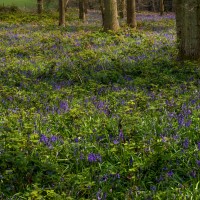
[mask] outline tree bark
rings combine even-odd
[[[113,31],[117,31],[119,28],[118,16],[117,7],[117,1],[115,0],[104,0],[104,8],[105,6],[104,13],[104,31],[113,30]]]
[[[65,0],[64,5],[65,3],[65,12],[67,12],[67,8],[69,0]]]
[[[99,3],[102,16],[102,26],[104,27],[105,18],[104,13],[104,5],[103,0],[99,0]]]
[[[131,28],[135,28],[137,27],[136,14],[136,5],[135,0],[127,0],[127,23]]]
[[[185,59],[194,60],[200,60],[200,1],[198,0],[176,0],[176,17],[177,35],[178,41],[179,47],[178,45],[179,51],[179,58],[182,60],[187,60]]]
[[[164,13],[164,0],[160,0],[160,15],[162,16]]]
[[[79,19],[81,19],[84,23],[85,19],[85,0],[79,0]]]
[[[61,26],[65,27],[65,0],[59,0],[59,26]]]
[[[152,8],[153,12],[156,12],[155,1],[156,0],[152,0]]]
[[[85,14],[88,14],[88,10],[89,4],[88,0],[84,0],[84,10]]]
[[[43,0],[37,0],[37,13],[40,14],[42,13],[43,9]]]
[[[121,19],[122,17],[122,20],[125,16],[125,0],[120,0],[119,5],[119,15]]]

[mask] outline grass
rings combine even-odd
[[[198,63],[177,61],[176,37],[174,15],[170,14],[161,17],[157,14],[147,13],[138,14],[138,30],[134,31],[129,28],[121,21],[122,29],[116,33],[111,32],[107,33],[102,32],[99,12],[89,11],[88,22],[84,24],[78,20],[78,12],[69,9],[67,17],[67,28],[61,28],[57,26],[58,13],[43,14],[40,18],[33,13],[0,14],[0,36],[1,40],[0,51],[0,160],[0,199],[7,199],[151,199],[199,199],[200,157],[200,121],[199,117],[200,101],[200,68]]]

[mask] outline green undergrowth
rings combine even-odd
[[[57,27],[57,13],[44,14],[40,17],[32,13],[1,14],[0,20],[0,132],[0,199],[127,199],[199,199],[200,157],[200,118],[199,114],[200,106],[200,68],[198,63],[188,61],[180,63],[177,59],[176,36],[173,13],[163,17],[149,13],[142,13],[138,15],[138,30],[134,31],[122,24],[121,30],[116,33],[111,32],[107,33],[102,32],[99,13],[91,10],[85,24],[79,21],[77,11],[69,10],[66,19],[66,28]]]

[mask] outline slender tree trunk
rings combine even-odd
[[[61,26],[65,27],[65,1],[63,0],[59,0],[59,26]]]
[[[85,1],[83,0],[79,0],[79,19],[81,19],[84,23],[85,19]]]
[[[43,10],[43,0],[37,0],[37,10],[38,14],[41,14]]]
[[[65,3],[65,12],[67,12],[67,9],[69,0],[65,0],[64,5]]]
[[[99,0],[99,3],[102,16],[102,26],[104,27],[105,18],[104,13],[104,5],[103,0]]]
[[[179,58],[183,60],[185,59],[194,60],[200,60],[200,1],[198,0],[176,0],[176,16],[177,36],[179,44]]]
[[[162,16],[164,13],[164,0],[160,0],[160,15]]]
[[[152,8],[153,12],[156,12],[155,4],[155,0],[152,0]]]
[[[119,15],[121,19],[122,17],[122,20],[125,16],[125,0],[120,0],[119,5]]]
[[[136,1],[137,5],[136,3],[137,7],[137,10],[139,13],[140,9],[140,0],[138,0]]]
[[[135,0],[127,0],[127,23],[130,27],[135,28],[137,27],[136,14],[136,5]]]
[[[104,25],[104,31],[113,30],[113,31],[117,31],[119,28],[118,16],[117,5],[117,1],[115,0],[104,0],[104,8],[105,6],[104,13],[104,18],[105,16]]]
[[[89,4],[88,0],[84,0],[84,10],[85,14],[88,14],[88,10]]]

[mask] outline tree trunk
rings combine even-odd
[[[155,0],[152,0],[152,8],[153,12],[156,12],[155,4]]]
[[[122,20],[125,16],[125,0],[120,0],[119,5],[119,15],[121,19],[122,17]]]
[[[65,27],[65,0],[59,0],[59,26],[61,26]]]
[[[83,0],[79,0],[79,19],[81,19],[84,23],[85,19],[85,1]]]
[[[99,3],[102,16],[102,24],[104,28],[105,17],[104,16],[104,5],[103,0],[99,0]]]
[[[164,0],[160,0],[160,15],[162,16],[164,13]]]
[[[84,0],[84,10],[85,14],[88,14],[88,10],[89,4],[88,0]]]
[[[179,58],[183,60],[185,59],[194,60],[200,60],[200,1],[198,0],[176,0],[176,16],[177,36],[179,44]]]
[[[43,0],[37,0],[37,10],[38,14],[41,14],[43,10]]]
[[[135,28],[137,27],[136,14],[136,5],[135,0],[127,0],[127,23],[130,27]]]
[[[113,31],[117,31],[119,28],[118,16],[117,7],[117,1],[115,0],[104,0],[104,8],[105,6],[104,13],[104,31],[113,30]]]
[[[65,12],[67,12],[67,9],[69,0],[65,0],[64,5],[65,3]]]

